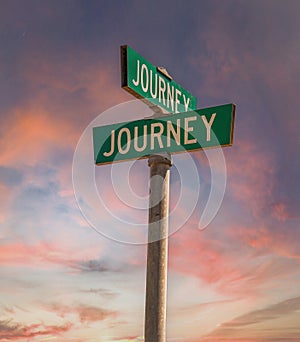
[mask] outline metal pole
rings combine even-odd
[[[145,320],[145,342],[166,342],[166,313],[167,291],[167,271],[168,249],[168,225],[169,203],[169,178],[170,168],[172,164],[170,154],[164,153],[165,154],[150,155],[148,163],[150,170],[150,187],[148,239],[147,262],[146,293]]]

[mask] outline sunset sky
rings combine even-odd
[[[198,108],[236,103],[236,116],[233,146],[222,149],[226,167],[226,188],[221,207],[206,229],[199,229],[199,222],[212,186],[210,162],[215,153],[199,151],[175,156],[171,170],[170,207],[174,214],[170,220],[167,324],[167,340],[178,342],[279,342],[300,341],[300,273],[299,174],[300,2],[296,0],[272,0],[103,1],[65,1],[1,0],[0,5],[0,308],[0,341],[130,342],[143,340],[146,257],[146,246],[143,242],[148,213],[127,202],[126,179],[143,204],[147,200],[149,171],[146,160],[115,165],[113,185],[111,166],[94,167],[92,157],[76,164],[76,146],[87,137],[83,150],[86,156],[94,156],[88,128],[95,120],[130,121],[150,115],[145,104],[135,104],[139,111],[121,110],[113,117],[110,113],[111,107],[129,108],[127,102],[135,99],[120,87],[120,46],[126,43],[153,64],[165,66],[176,81],[198,99]],[[92,179],[90,169],[103,202],[89,199],[89,190],[81,199],[82,191]],[[216,158],[214,166],[222,178],[221,158]],[[125,194],[125,204],[116,195],[116,187]],[[184,189],[183,201],[179,206],[180,186]],[[78,180],[83,183],[75,195]],[[189,164],[195,167],[194,177]],[[143,227],[133,226],[138,221]]]

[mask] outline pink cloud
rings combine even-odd
[[[259,224],[254,227],[231,227],[228,233],[232,238],[234,240],[245,245],[249,246],[258,252],[266,254],[270,253],[295,260],[296,261],[300,259],[300,253],[298,239],[299,241],[299,233],[296,229],[295,231],[289,229],[288,235],[283,226],[277,227],[268,226],[264,224]]]
[[[52,335],[60,336],[62,334],[70,330],[72,326],[71,322],[63,325],[57,326],[53,325],[35,324],[27,325],[23,325],[19,323],[13,323],[10,321],[0,321],[0,340],[9,341],[17,341],[21,339],[30,339],[41,336]]]
[[[201,232],[189,224],[169,238],[169,259],[170,271],[185,275],[199,278],[205,284],[221,294],[236,299],[244,298],[258,300],[269,286],[271,282],[278,284],[284,280],[292,282],[299,269],[299,248],[298,239],[286,238],[283,231],[274,234],[264,226],[252,227],[228,227],[219,237],[213,227]]]
[[[232,155],[229,155],[226,159],[228,182],[228,186],[227,191],[231,192],[237,200],[245,206],[256,217],[261,215],[271,208],[271,204],[273,200],[274,180],[274,162],[271,156],[263,150],[261,150],[259,146],[244,140],[239,142],[236,146],[232,147]]]
[[[273,203],[272,209],[273,207],[273,216],[279,221],[285,222],[289,217],[286,205],[284,204],[286,203],[279,202],[274,204]]]
[[[62,63],[53,63],[53,60],[43,55],[43,52],[36,51],[34,58],[30,53],[26,60],[26,67],[22,71],[22,76],[33,86],[39,87],[38,88],[44,103],[49,104],[52,100],[48,95],[54,93],[58,102],[56,107],[60,110],[64,109],[64,117],[69,119],[70,124],[75,125],[79,123],[85,123],[88,118],[93,119],[93,115],[98,114],[102,111],[123,101],[130,97],[121,89],[119,79],[119,69],[115,67],[115,60],[111,64],[107,61],[102,61],[100,58],[95,61],[94,56],[83,51],[79,51],[75,59],[71,56]],[[80,98],[80,102],[68,103],[67,100],[76,100],[76,97]],[[80,117],[74,117],[74,113],[78,114],[81,113]],[[80,60],[80,65],[77,64]],[[57,116],[57,113],[52,114]]]
[[[38,50],[33,58],[31,54],[27,61],[25,55],[26,62],[21,70],[21,75],[25,81],[29,83],[34,95],[21,104],[9,110],[0,129],[1,134],[0,142],[1,148],[0,165],[6,165],[10,166],[24,164],[31,165],[49,160],[53,151],[68,148],[75,149],[77,141],[88,123],[108,107],[116,105],[126,99],[126,94],[120,87],[115,75],[116,69],[111,65],[98,61],[94,63],[86,63],[84,67],[77,68],[76,63],[72,58],[62,64],[53,64],[52,60],[44,56],[38,56]],[[82,59],[90,57],[83,54]]]
[[[80,269],[80,265],[83,261],[99,257],[101,250],[98,248],[92,247],[87,251],[75,250],[62,245],[58,247],[57,243],[51,244],[43,241],[33,245],[29,245],[22,242],[17,242],[9,244],[2,244],[0,247],[0,265],[21,266],[32,266],[42,268],[46,268],[58,266],[64,266],[71,269]]]
[[[194,228],[189,228],[185,227],[171,237],[169,246],[169,260],[170,268],[180,273],[199,277],[205,283],[213,287],[224,294],[230,294],[237,298],[246,292],[249,295],[253,294],[255,290],[251,292],[249,288],[243,287],[249,276],[248,272],[243,265],[239,265],[236,261],[236,257],[233,252],[228,251],[226,246],[216,239],[208,236],[205,231],[200,231]]]
[[[125,341],[123,342],[128,341],[128,342],[130,341],[135,342],[141,340],[142,342],[143,338],[138,336],[139,335],[135,335],[133,336],[124,336],[117,338],[119,337],[115,337],[114,340],[115,341]]]
[[[236,144],[229,149],[224,151],[226,159],[227,177],[227,183],[226,192],[229,194],[249,213],[256,219],[264,219],[269,216],[280,222],[286,222],[287,220],[296,218],[290,214],[290,209],[286,203],[277,199],[276,190],[278,186],[277,168],[274,154],[270,153],[254,143],[244,139],[240,139]],[[195,155],[201,164],[208,167],[208,162],[204,155],[199,153]],[[214,163],[214,167],[218,169],[218,163]]]
[[[267,214],[279,221],[283,222],[290,218],[289,213],[289,209],[284,202],[276,200],[276,185],[277,187],[276,165],[274,157],[270,152],[262,149],[254,143],[247,140],[240,139],[236,144],[229,148],[224,150],[227,173],[227,179],[226,194],[233,196],[232,200],[237,202],[241,206],[256,219],[266,218]],[[203,153],[196,153],[195,157],[204,168],[202,175],[209,183],[211,175],[205,170],[209,168],[208,160]],[[217,159],[213,163],[213,168],[216,170],[220,169]]]
[[[0,165],[13,166],[23,164],[32,165],[48,159],[53,148],[64,148],[73,146],[76,140],[77,133],[73,126],[63,119],[55,118],[42,107],[37,105],[24,109],[17,109],[12,114],[13,118],[10,129],[5,131],[1,136],[1,141],[2,151],[0,161]]]

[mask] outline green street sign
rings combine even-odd
[[[98,165],[127,160],[145,158],[152,154],[165,152],[174,153],[178,153],[208,148],[223,146],[231,146],[233,141],[233,137],[235,110],[235,104],[220,105],[222,106],[213,107],[171,115],[128,122],[102,126],[93,128],[94,159],[96,164]]]
[[[166,110],[171,113],[186,112],[190,110],[195,110],[197,106],[197,99],[175,82],[172,79],[163,68],[156,67],[150,63],[133,50],[128,45],[123,45],[121,48],[121,84],[123,88],[136,97],[142,100],[151,106],[158,106]]]

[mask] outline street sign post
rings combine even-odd
[[[170,155],[166,153],[162,155],[151,155],[148,160],[148,164],[150,169],[149,209],[147,259],[146,290],[145,313],[145,342],[166,342],[166,314],[167,292],[168,244],[168,226],[169,204],[169,184],[170,168],[172,164]]]
[[[163,153],[161,152],[177,153],[221,146],[228,146],[232,145],[235,111],[235,104],[225,105],[165,116],[97,127],[93,128],[94,155],[95,163],[98,165],[127,160],[145,158],[152,154]]]
[[[217,147],[231,146],[233,142],[233,136],[235,113],[235,104],[229,104],[196,110],[197,102],[196,98],[175,82],[164,68],[154,66],[127,45],[122,45],[121,50],[121,84],[124,89],[147,104],[154,112],[153,116],[145,119],[97,127],[93,128],[94,161],[96,165],[100,165],[134,159],[149,158],[148,162],[150,169],[150,183],[148,233],[147,264],[144,342],[166,342],[166,313],[167,279],[168,239],[169,183],[170,168],[172,165],[171,154],[185,152],[190,152],[202,149]],[[162,116],[163,111],[171,114]]]
[[[136,97],[144,101],[151,107],[158,106],[172,113],[184,112],[196,109],[197,105],[197,99],[191,94],[174,81],[164,68],[156,67],[150,63],[127,45],[123,45],[121,48],[121,84],[123,88]]]

